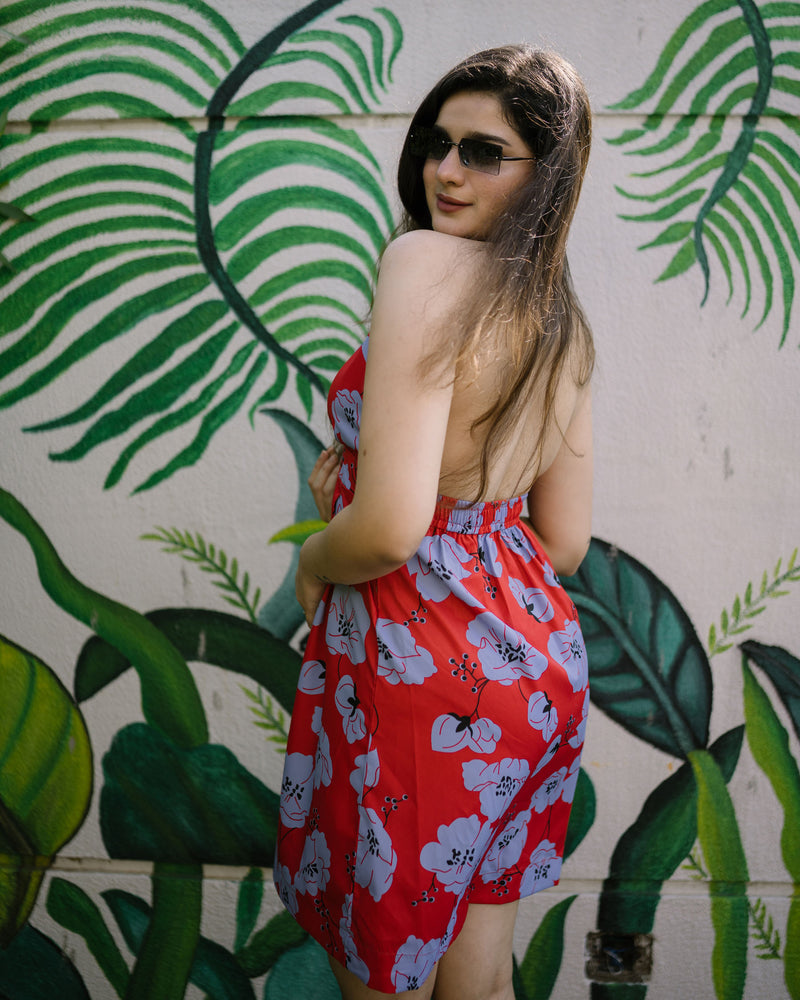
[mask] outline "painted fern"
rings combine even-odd
[[[168,529],[157,527],[155,531],[141,536],[145,540],[161,543],[163,551],[178,554],[184,559],[197,565],[202,572],[215,576],[214,584],[223,594],[226,602],[236,608],[245,612],[250,620],[256,624],[258,606],[261,596],[260,587],[251,592],[250,576],[246,571],[240,574],[240,568],[237,558],[229,559],[225,551],[206,541],[199,532],[182,531],[176,528]]]
[[[0,232],[0,253],[12,248],[18,275],[0,272],[0,411],[53,389],[69,368],[89,363],[113,342],[118,362],[108,377],[87,374],[87,396],[65,412],[52,412],[25,431],[55,435],[68,442],[50,454],[55,461],[77,461],[111,441],[119,447],[104,484],[116,486],[136,461],[144,469],[134,490],[150,489],[200,459],[217,432],[229,422],[297,392],[308,414],[361,336],[359,320],[368,310],[375,259],[394,225],[378,162],[358,134],[340,119],[379,107],[403,38],[397,18],[385,8],[334,15],[342,0],[318,0],[291,15],[248,50],[222,15],[202,0],[169,0],[174,5],[111,2],[79,11],[63,0],[45,5],[22,0],[0,9],[0,29],[27,38],[26,50],[15,36],[0,44],[0,112],[34,123],[31,134],[16,133],[3,139],[0,179],[13,186],[15,204],[37,217]],[[100,137],[88,129],[51,127],[59,119],[90,116],[120,123]],[[124,128],[127,119],[148,120],[148,130]]]
[[[800,565],[796,564],[798,550],[795,548],[783,570],[783,560],[779,559],[770,576],[765,569],[757,591],[751,581],[747,583],[743,596],[736,595],[730,609],[723,609],[720,616],[719,625],[712,623],[708,635],[708,655],[712,656],[730,649],[734,643],[733,637],[740,635],[752,628],[751,620],[761,614],[765,609],[768,601],[789,594],[786,585],[800,581]]]
[[[650,160],[653,167],[631,174],[636,183],[616,190],[627,199],[648,205],[646,210],[623,214],[622,218],[648,224],[657,233],[639,248],[672,248],[673,254],[657,280],[668,280],[697,267],[701,272],[706,303],[714,274],[724,276],[729,303],[741,283],[742,316],[752,309],[755,283],[760,280],[764,304],[756,325],[760,326],[774,308],[781,312],[781,345],[788,335],[800,262],[800,238],[797,221],[800,204],[800,2],[756,3],[752,0],[705,0],[673,33],[645,84],[611,107],[621,111],[651,108],[643,123],[611,140],[629,155]]]

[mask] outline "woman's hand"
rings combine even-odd
[[[333,495],[337,480],[340,463],[340,459],[334,447],[329,447],[322,452],[316,462],[307,481],[322,520],[329,522],[331,517]]]
[[[327,584],[308,568],[309,556],[309,544],[312,540],[313,536],[301,546],[300,555],[295,581],[296,598],[302,607],[307,624],[311,627],[319,604],[322,599],[325,588]]]

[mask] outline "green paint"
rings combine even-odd
[[[139,674],[142,692],[142,708],[146,718],[180,746],[193,746],[206,742],[208,736],[205,716],[194,681],[185,662],[171,644],[140,614],[94,591],[75,578],[64,565],[43,530],[22,505],[8,492],[0,489],[0,517],[22,534],[31,546],[42,586],[56,604],[108,641],[130,659]]]
[[[151,612],[145,616],[178,650],[187,661],[207,663],[251,679],[274,696],[287,712],[291,712],[302,658],[285,640],[246,620],[226,613],[201,609],[164,609]],[[82,703],[98,693],[132,666],[124,655],[103,639],[94,636],[83,646],[75,668],[75,696]]]
[[[106,926],[99,908],[80,887],[59,877],[54,877],[50,883],[47,898],[47,913],[58,923],[66,929],[81,936],[119,998],[124,997],[130,978],[129,970],[115,941]]]
[[[550,1000],[563,960],[565,923],[569,910],[577,896],[573,895],[552,906],[544,916],[539,926],[531,939],[518,969],[519,978],[526,994],[527,1000]]]
[[[707,751],[699,750],[691,752],[690,759],[697,786],[698,837],[711,878],[710,886],[711,914],[715,937],[712,955],[712,972],[715,994],[718,1000],[739,1000],[743,997],[746,972],[749,911],[746,890],[749,875],[733,805],[723,776],[717,764]]]
[[[708,661],[689,618],[672,593],[650,570],[626,553],[594,538],[578,573],[563,583],[578,607],[592,671],[592,701],[637,737],[675,756],[686,757],[691,749],[707,745],[712,686]]]
[[[4,858],[0,871],[0,948],[6,947],[29,917],[51,857],[77,832],[88,810],[92,787],[92,752],[82,715],[52,670],[29,653],[0,636],[0,688],[3,693],[3,708],[0,714],[0,856]]]

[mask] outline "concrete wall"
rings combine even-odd
[[[800,4],[499,1],[371,4],[169,0],[80,2],[0,6],[0,108],[9,112],[0,154],[1,196],[33,217],[0,227],[0,249],[13,267],[0,270],[0,594],[0,995],[16,1000],[44,997],[335,997],[321,957],[281,916],[269,879],[282,744],[296,671],[299,616],[290,599],[292,545],[267,540],[313,512],[299,487],[326,431],[324,381],[355,346],[368,305],[370,264],[396,213],[393,168],[410,110],[439,74],[469,51],[520,38],[558,49],[582,71],[595,107],[595,148],[571,244],[572,269],[597,339],[595,543],[570,588],[582,614],[590,654],[594,701],[575,812],[573,849],[559,887],[525,902],[516,940],[522,998],[800,998],[800,632],[798,614],[797,324],[790,321],[800,260]],[[638,985],[621,985],[635,934],[653,934],[651,978]],[[584,950],[591,931],[602,931],[601,960],[613,985],[588,981]]]

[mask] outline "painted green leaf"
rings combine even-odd
[[[297,546],[301,545],[312,535],[324,529],[327,523],[317,518],[308,521],[304,521],[292,524],[274,534],[269,540],[269,544],[280,542],[290,542]]]
[[[282,910],[268,921],[266,925],[254,934],[248,944],[236,953],[237,960],[249,977],[255,978],[268,972],[283,954],[295,948],[307,940],[308,935],[287,911]]]
[[[611,142],[627,148],[626,155],[647,156],[672,153],[672,159],[633,177],[679,176],[668,190],[629,196],[657,204],[694,179],[705,176],[701,203],[691,212],[683,212],[681,221],[692,224],[691,238],[661,273],[660,280],[676,277],[696,265],[703,275],[706,302],[711,286],[712,264],[718,264],[731,291],[741,279],[746,291],[743,316],[750,308],[753,263],[763,279],[764,307],[758,326],[777,304],[782,317],[781,345],[788,335],[800,264],[800,243],[786,206],[797,199],[800,164],[796,155],[800,93],[793,76],[784,76],[783,67],[796,67],[800,25],[800,5],[793,3],[758,3],[754,0],[707,0],[687,16],[665,45],[656,67],[644,85],[614,106],[632,109],[656,102],[639,129],[629,129]],[[628,217],[640,222],[654,221],[654,213],[650,212]],[[666,240],[657,236],[645,245],[657,246]],[[748,254],[741,253],[743,233]]]
[[[774,686],[781,701],[789,714],[796,735],[800,738],[800,660],[781,647],[765,645],[754,641],[748,641],[741,644],[740,648],[750,660],[763,670]]]
[[[552,906],[544,916],[529,944],[518,968],[519,975],[526,993],[528,1000],[547,1000],[551,997],[562,962],[564,946],[564,933],[566,918],[570,908],[577,896],[573,895]]]
[[[781,836],[781,850],[784,863],[793,881],[800,884],[800,770],[789,746],[788,734],[773,707],[766,693],[743,658],[745,718],[748,742],[755,761],[768,777],[783,810],[784,820]]]
[[[105,847],[111,857],[161,861],[174,864],[201,862],[228,865],[269,866],[273,863],[280,798],[249,772],[238,761],[227,747],[213,744],[182,750],[149,726],[136,723],[117,732],[102,763],[105,781],[100,798],[100,824]]]
[[[129,970],[114,939],[108,929],[99,908],[79,886],[62,878],[55,877],[50,880],[46,904],[48,914],[64,928],[83,937],[91,953],[119,998],[124,997],[130,977]]]
[[[787,921],[784,961],[784,976],[788,992],[791,1000],[798,1000],[800,996],[800,887],[795,883]]]
[[[0,689],[3,693],[0,715],[0,853],[10,859],[0,872],[0,948],[8,944],[27,919],[32,909],[49,859],[77,832],[88,810],[92,788],[92,751],[82,715],[52,670],[34,656],[0,636]]]
[[[113,889],[103,895],[118,922],[129,947],[136,952],[137,957],[126,994],[125,1000],[175,1000],[185,995],[199,942],[202,902],[203,873],[200,865],[174,865],[155,863],[151,880],[153,901],[149,919],[142,928],[143,933],[135,942],[125,934],[128,929],[118,915],[113,904],[115,897]]]
[[[146,719],[180,745],[191,746],[206,742],[208,734],[205,715],[194,680],[185,662],[177,651],[152,624],[140,614],[94,591],[75,578],[64,565],[43,530],[24,507],[7,491],[0,489],[0,517],[24,536],[32,548],[42,586],[56,604],[118,649],[134,665],[140,678],[143,713]]]
[[[205,662],[248,677],[270,692],[287,712],[291,713],[302,658],[286,641],[277,638],[265,629],[246,620],[226,613],[199,609],[163,609],[151,612],[145,616],[169,641],[187,661]],[[79,703],[89,699],[122,674],[132,664],[112,644],[94,636],[82,648],[75,668],[75,696]]]
[[[261,869],[253,867],[249,870],[247,874],[240,882],[237,900],[236,923],[236,934],[233,951],[238,952],[244,948],[255,928],[263,897],[264,885],[263,873]]]
[[[264,989],[263,1000],[326,1000],[340,1000],[341,994],[328,962],[327,954],[317,942],[309,937],[303,944],[287,952],[278,959],[268,977]]]
[[[254,1000],[255,994],[248,978],[232,954],[219,944],[199,935],[188,980],[215,1000]],[[118,889],[111,889],[103,893],[103,897],[113,914],[128,946],[134,954],[138,954],[153,912],[145,901],[134,895]]]
[[[667,778],[648,796],[636,820],[623,834],[614,849],[599,903],[597,925],[600,930],[622,934],[652,932],[662,884],[671,877],[689,854],[697,838],[697,788],[690,765],[686,763]],[[740,726],[723,735],[711,746],[710,751],[726,781],[730,780],[736,767],[744,735],[744,727]]]
[[[120,366],[65,415],[45,414],[34,429],[45,433],[66,425],[82,425],[76,439],[50,457],[75,462],[113,439],[120,450],[103,485],[110,489],[121,481],[134,457],[150,464],[134,491],[150,490],[200,460],[217,433],[240,414],[295,390],[309,416],[327,390],[329,373],[339,367],[358,340],[358,321],[348,331],[339,314],[362,315],[369,307],[375,258],[395,225],[377,159],[357,132],[321,115],[296,114],[297,100],[322,100],[339,114],[371,110],[385,89],[403,37],[397,18],[385,8],[336,20],[325,16],[342,0],[316,0],[283,19],[247,52],[224,18],[199,0],[186,0],[196,16],[188,24],[166,11],[104,7],[58,14],[58,1],[43,11],[15,3],[15,20],[33,28],[24,59],[14,42],[0,72],[4,107],[26,102],[25,113],[42,122],[100,107],[114,116],[160,120],[164,126],[159,143],[134,137],[82,137],[68,132],[37,144],[40,132],[12,137],[0,180],[13,180],[21,190],[19,207],[36,217],[0,233],[0,251],[25,245],[17,257],[18,275],[0,273],[0,286],[6,291],[0,333],[7,340],[0,355],[0,406],[11,407],[36,394],[44,394],[73,366],[88,362],[111,339],[119,346]],[[190,123],[135,95],[155,82],[186,110],[204,105],[212,126],[198,135]],[[287,209],[314,213],[315,226],[285,224]],[[160,288],[142,295],[140,281],[147,271],[161,272]],[[279,328],[258,314],[292,303]],[[80,93],[63,98],[59,88],[69,77],[85,81]],[[285,186],[285,170],[303,166],[304,185]],[[186,342],[183,351],[164,352],[167,331]],[[210,205],[221,193],[229,193],[212,226]],[[328,88],[308,82],[324,64]],[[304,265],[287,266],[297,247],[304,247]],[[150,186],[146,200],[131,184],[146,180]],[[105,317],[103,305],[113,291],[115,308]],[[240,118],[233,128],[222,128],[228,115]],[[147,325],[149,344],[133,333]],[[24,378],[3,383],[24,365]],[[256,351],[251,357],[239,354],[244,344]],[[280,183],[272,180],[272,168],[281,168]],[[217,335],[227,319],[225,344]],[[263,193],[249,196],[257,179]],[[95,75],[114,73],[95,85]],[[131,250],[147,257],[129,261]]]
[[[91,1000],[83,981],[68,955],[51,939],[28,924],[20,932],[8,948],[0,950],[0,997],[9,1000],[53,1000],[55,983],[59,1000]]]
[[[596,814],[596,795],[592,781],[584,769],[580,768],[576,785],[572,809],[569,820],[564,850],[564,858],[569,857],[583,840],[594,822]]]
[[[712,689],[709,661],[691,622],[672,592],[648,569],[630,555],[604,541],[594,539],[577,575],[562,581],[579,609],[590,664],[593,702],[629,732],[671,755],[686,758],[692,749],[707,745]]]
[[[295,508],[295,517],[298,522],[314,520],[318,515],[313,498],[307,486],[307,479],[324,446],[307,424],[281,409],[266,408],[262,411],[278,424],[293,452],[297,474],[297,502]],[[259,611],[259,622],[279,638],[290,639],[304,622],[303,612],[296,599],[294,582],[299,555],[295,550],[285,577],[278,589]]]
[[[733,805],[722,772],[711,754],[703,750],[692,751],[690,759],[697,787],[697,831],[702,851],[711,879],[709,888],[714,939],[712,958],[712,973],[716,997],[720,1000],[742,1000],[746,974],[749,919],[749,909],[746,891],[749,875]]]

